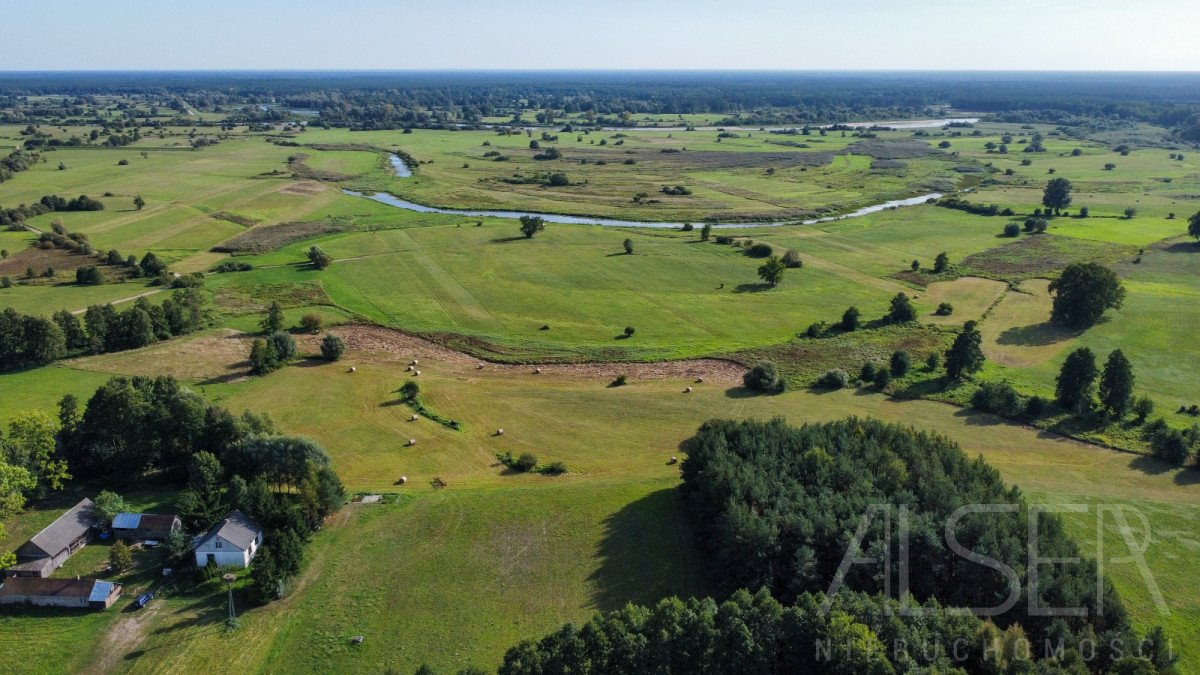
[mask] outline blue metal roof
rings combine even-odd
[[[89,597],[89,602],[105,602],[111,594],[114,586],[113,582],[102,581],[96,580]]]
[[[141,514],[125,513],[119,513],[113,520],[112,525],[113,529],[136,529],[141,521]]]

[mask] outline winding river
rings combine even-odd
[[[427,206],[406,200],[387,193],[368,194],[343,188],[343,194],[361,197],[394,207],[415,212],[480,217],[518,218],[525,215],[538,215],[547,222],[563,224],[582,224],[615,227],[634,227],[668,229],[679,229],[685,224],[681,222],[641,221],[521,211],[454,209]],[[907,198],[892,200],[861,208],[853,212],[827,217],[799,221],[795,220],[760,222],[713,223],[714,228],[737,228],[768,227],[795,224],[810,225],[863,216],[885,210],[921,204],[944,195],[936,192]],[[405,178],[413,176],[411,170],[400,156],[392,154],[388,157],[397,177]]]

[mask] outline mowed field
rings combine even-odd
[[[221,593],[167,595],[147,619],[117,611],[73,628],[62,640],[94,641],[93,664],[115,664],[114,670],[156,672],[200,669],[227,662],[251,671],[412,669],[425,662],[445,671],[469,665],[493,667],[512,642],[632,601],[649,603],[664,595],[712,592],[677,498],[678,468],[667,461],[701,421],[710,417],[784,417],[794,423],[866,414],[943,432],[992,464],[1039,503],[1088,503],[1090,512],[1068,516],[1073,533],[1087,546],[1096,532],[1097,506],[1139,508],[1154,529],[1146,558],[1172,613],[1162,618],[1135,565],[1115,564],[1107,568],[1142,626],[1165,622],[1181,650],[1200,619],[1200,606],[1186,589],[1194,571],[1191,532],[1200,513],[1195,472],[1169,468],[1153,460],[1076,443],[935,402],[893,401],[879,395],[790,393],[771,397],[743,396],[731,372],[699,361],[686,373],[631,372],[630,385],[610,388],[611,372],[551,367],[538,374],[526,367],[476,366],[474,361],[419,342],[378,333],[371,342],[351,330],[352,352],[339,364],[293,366],[269,377],[194,386],[230,409],[267,412],[290,431],[311,436],[327,447],[350,490],[388,495],[382,504],[351,504],[313,539],[297,589],[283,602],[243,614],[243,630],[229,637],[220,630]],[[410,423],[410,408],[395,404],[395,390],[411,375],[404,367],[412,357],[421,360],[423,395],[429,407],[464,424],[454,432],[424,419]],[[570,469],[564,476],[510,475],[495,461],[494,452],[535,452],[543,462],[562,460]],[[1128,555],[1112,521],[1106,524],[1106,552],[1112,558]],[[13,629],[35,630],[43,616],[10,618]],[[128,634],[134,637],[107,647],[105,636]],[[349,637],[362,634],[367,640],[360,649],[349,646]],[[696,384],[690,372],[706,372],[705,382]],[[439,490],[429,482],[437,476],[447,485]],[[4,663],[18,673],[21,663]]]
[[[150,611],[65,616],[26,612],[0,617],[0,669],[8,673],[71,670],[180,672],[231,666],[258,672],[412,670],[424,662],[446,671],[469,665],[493,667],[513,642],[624,604],[712,591],[677,497],[679,444],[709,417],[784,417],[793,423],[867,414],[948,434],[1040,502],[1088,504],[1088,513],[1066,515],[1071,532],[1087,549],[1096,543],[1098,506],[1119,505],[1144,513],[1152,529],[1146,558],[1171,614],[1164,616],[1135,565],[1107,567],[1140,626],[1163,623],[1182,650],[1200,627],[1200,604],[1191,592],[1200,506],[1196,471],[1078,443],[929,400],[901,402],[865,392],[813,393],[800,386],[778,397],[746,396],[735,365],[700,358],[789,344],[813,321],[836,322],[849,304],[875,320],[898,291],[910,295],[937,342],[970,318],[980,320],[989,362],[982,378],[1010,380],[1028,393],[1050,394],[1061,359],[1075,346],[1126,350],[1143,392],[1166,413],[1195,400],[1200,248],[1179,238],[1199,204],[1197,160],[1169,160],[1166,149],[1135,149],[1126,157],[1099,143],[1047,137],[1045,154],[1019,152],[1034,129],[985,124],[979,137],[934,131],[920,143],[951,142],[934,154],[874,168],[872,157],[846,152],[853,136],[789,136],[743,131],[718,141],[716,130],[558,133],[563,160],[533,161],[528,136],[463,131],[361,132],[313,129],[288,138],[306,147],[280,147],[242,130],[194,152],[183,130],[115,149],[83,148],[46,152],[47,162],[0,185],[0,205],[11,206],[52,194],[101,196],[102,212],[46,214],[29,223],[44,230],[57,215],[103,250],[163,255],[177,271],[205,271],[225,256],[209,249],[228,238],[282,223],[322,221],[337,230],[244,258],[254,271],[207,276],[214,329],[187,339],[0,376],[0,424],[22,410],[53,412],[63,393],[86,397],[111,374],[172,374],[230,410],[268,412],[285,430],[321,441],[350,491],[385,494],[384,504],[351,504],[314,537],[294,593],[276,605],[247,611],[241,631],[224,634],[222,588],[167,589]],[[742,248],[700,242],[698,232],[555,225],[527,241],[512,220],[411,213],[340,193],[340,187],[386,191],[427,204],[678,220],[744,215],[767,218],[850,208],[935,189],[972,186],[986,162],[1003,171],[965,198],[1014,208],[1015,217],[984,217],[925,204],[817,225],[717,231],[799,252],[805,266],[787,271],[779,288],[763,287]],[[339,326],[352,351],[337,365],[307,359],[261,379],[245,374],[249,336],[269,301],[283,302],[288,325],[315,311],[329,324],[364,321],[425,335],[488,357],[489,362],[376,328]],[[1129,291],[1125,306],[1083,334],[1049,326],[1048,278],[1074,259],[1114,265]],[[43,315],[158,290],[137,281],[81,288],[62,270],[57,278],[0,290],[0,306]],[[1024,220],[1037,205],[1050,169],[1076,183],[1075,206],[1089,205],[1092,218],[1055,218],[1047,234],[1000,237],[1005,222]],[[458,432],[418,419],[397,398],[412,358],[421,360],[423,398],[432,409],[464,424]],[[563,476],[510,475],[495,458],[506,450],[568,465]],[[61,511],[58,503],[37,507],[9,522],[8,551]],[[566,172],[575,184],[563,190],[503,181],[550,170]],[[395,178],[379,149],[401,150],[420,162],[412,179]],[[1106,556],[1125,556],[1124,541],[1111,519],[1102,525]],[[2,232],[0,247],[24,256],[34,233]],[[316,243],[335,259],[323,272],[304,264],[306,250]],[[987,151],[1005,132],[1015,135],[1008,155]],[[77,569],[103,563],[104,550],[88,548]],[[932,276],[933,257],[945,250],[952,272]],[[0,127],[0,145],[21,143],[17,127]],[[170,503],[165,493],[134,495],[140,504]],[[1200,654],[1184,651],[1183,671],[1200,670]],[[693,195],[662,196],[662,185],[685,185]],[[880,140],[913,141],[912,132],[881,132]],[[315,353],[315,337],[300,337],[302,353]],[[955,306],[950,317],[933,316],[941,301]],[[482,158],[490,150],[511,155],[506,163]],[[659,204],[633,203],[640,191]],[[1167,414],[1176,427],[1193,420]],[[608,386],[621,373],[629,385]]]

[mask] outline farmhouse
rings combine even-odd
[[[197,567],[204,567],[211,562],[219,566],[247,567],[256,554],[263,541],[263,530],[257,523],[239,511],[233,511],[213,527],[209,532],[198,539],[195,551],[195,559]]]
[[[70,556],[89,542],[92,536],[94,523],[92,514],[93,502],[85,498],[32,538],[15,552],[19,564],[7,570],[9,576],[46,578],[63,565]]]
[[[164,540],[172,533],[182,530],[182,522],[178,516],[167,514],[147,514],[119,513],[112,521],[113,534],[119,538],[129,540]]]
[[[13,605],[28,604],[47,607],[107,609],[121,596],[122,585],[95,579],[50,579],[31,577],[8,577],[0,587],[0,605]]]

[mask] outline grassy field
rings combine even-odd
[[[980,124],[981,136],[881,131],[879,138],[702,131],[557,132],[559,141],[475,131],[356,132],[313,129],[289,136],[290,148],[238,129],[202,150],[190,150],[185,129],[152,135],[126,148],[65,148],[0,186],[0,204],[12,206],[51,194],[104,196],[105,211],[40,215],[29,224],[44,230],[57,215],[101,249],[160,254],[178,271],[205,271],[224,257],[210,249],[235,235],[278,244],[244,258],[255,270],[207,276],[214,303],[212,330],[180,340],[0,376],[0,425],[22,410],[54,411],[63,393],[86,397],[111,374],[170,374],[233,411],[265,411],[287,430],[322,442],[350,491],[386,494],[383,505],[351,504],[315,536],[293,594],[276,605],[247,611],[239,633],[222,631],[223,589],[168,587],[150,611],[71,615],[30,612],[0,615],[0,671],[187,672],[231,665],[254,672],[412,670],[424,661],[446,671],[469,665],[493,667],[510,644],[603,609],[711,590],[676,497],[679,445],[708,417],[784,417],[795,423],[866,414],[944,433],[987,461],[1039,503],[1086,503],[1092,511],[1067,517],[1072,535],[1088,548],[1097,542],[1096,507],[1116,504],[1145,513],[1153,530],[1147,560],[1172,612],[1163,617],[1134,565],[1114,564],[1108,570],[1140,627],[1163,623],[1182,649],[1200,625],[1200,603],[1191,591],[1200,503],[1197,474],[931,401],[898,401],[864,391],[748,396],[735,365],[713,361],[646,363],[718,355],[777,358],[795,385],[834,366],[851,372],[904,346],[918,358],[945,347],[962,321],[980,319],[988,362],[982,378],[1010,380],[1026,393],[1050,394],[1061,359],[1076,346],[1126,351],[1139,385],[1176,427],[1192,423],[1173,409],[1193,402],[1200,249],[1181,239],[1200,179],[1195,159],[1172,160],[1158,147],[1115,153],[1111,140],[1081,141],[1050,135],[1054,127]],[[512,220],[411,213],[340,193],[340,187],[386,191],[427,204],[680,220],[795,217],[961,186],[968,200],[1013,208],[1014,217],[983,217],[928,204],[818,225],[746,228],[732,234],[800,254],[804,268],[788,270],[779,288],[764,287],[743,248],[699,242],[699,232],[556,225],[527,241]],[[368,321],[431,337],[493,360],[481,369],[472,357],[375,328],[340,326],[352,349],[337,365],[307,359],[264,378],[247,377],[248,338],[270,301],[283,303],[288,325],[315,311],[329,324]],[[1088,332],[1068,332],[1049,325],[1048,279],[1074,259],[1113,264],[1129,290],[1125,305]],[[0,289],[0,306],[45,315],[155,290],[138,281],[79,288],[64,263],[56,279]],[[875,320],[899,291],[914,297],[921,325],[816,339],[795,337],[814,321],[836,322],[850,304]],[[1092,218],[1055,218],[1047,235],[1000,236],[1005,224],[1031,215],[1051,170],[1077,185],[1073,210],[1088,205]],[[424,403],[463,427],[454,431],[412,415],[397,395],[411,358],[420,359]],[[62,512],[58,502],[38,505],[8,523],[10,550]],[[504,451],[567,465],[563,476],[512,474],[496,459]],[[2,232],[0,240],[18,277],[32,256],[29,232]],[[915,156],[889,160],[851,152],[853,143],[901,141]],[[395,178],[379,149],[402,151],[418,161],[413,179]],[[102,545],[83,551],[63,573],[89,573],[107,557]],[[563,170],[574,184],[561,189],[506,180]],[[1119,556],[1124,543],[1111,520],[1101,532],[1108,556]],[[562,160],[533,161],[530,140],[562,149]],[[303,262],[315,243],[335,260],[321,272]],[[1020,152],[1035,130],[1047,135],[1044,153]],[[21,142],[18,127],[0,127],[0,147]],[[1007,132],[1014,137],[1007,155],[986,149]],[[137,504],[153,506],[169,494],[131,494]],[[945,251],[952,269],[933,275],[933,258]],[[592,365],[500,365],[549,361],[602,361]],[[320,235],[288,242],[286,233],[307,227]],[[1200,654],[1186,652],[1182,670],[1200,670]],[[299,336],[302,354],[316,353],[315,337]],[[691,195],[662,195],[662,185],[689,187]],[[933,315],[941,301],[955,306],[950,317]],[[980,184],[987,163],[1000,170]]]
[[[723,374],[710,375],[702,385],[682,376],[633,377],[630,385],[612,389],[610,373],[490,367],[481,371],[468,359],[453,358],[434,348],[394,347],[354,352],[339,365],[290,367],[269,377],[196,387],[234,411],[249,408],[269,413],[288,430],[314,437],[330,449],[336,468],[352,491],[400,495],[379,505],[352,505],[314,539],[298,590],[285,602],[245,614],[243,631],[229,638],[219,629],[220,597],[168,596],[120,654],[99,648],[96,659],[116,658],[122,671],[192,670],[211,666],[217,657],[250,670],[278,672],[316,663],[319,670],[410,670],[425,661],[445,670],[471,664],[490,668],[513,641],[630,601],[649,602],[665,594],[708,593],[701,563],[692,549],[674,492],[678,470],[666,461],[701,421],[712,416],[769,418],[778,414],[795,423],[860,414],[901,421],[945,433],[992,464],[1039,502],[1121,505],[1141,509],[1151,520],[1155,535],[1147,559],[1173,611],[1166,623],[1181,646],[1200,617],[1200,606],[1186,590],[1191,558],[1187,536],[1200,512],[1195,472],[1169,468],[1142,457],[1088,446],[934,402],[897,402],[877,395],[792,393],[770,397],[745,396]],[[411,356],[421,359],[424,398],[431,409],[463,422],[464,431],[449,431],[428,421],[408,422],[408,408],[391,404]],[[1109,570],[1141,625],[1162,622],[1133,565],[1113,565]],[[494,460],[494,452],[536,452],[542,461],[564,460],[570,470],[565,476],[510,475]],[[1095,531],[1094,513],[1070,517],[1072,531],[1087,545]],[[73,639],[94,638],[110,627],[100,623]],[[1121,550],[1112,532],[1106,534],[1107,551],[1115,557]],[[350,647],[349,636],[366,635],[362,648]],[[429,485],[435,475],[448,485],[441,490]],[[407,486],[393,485],[400,474],[408,477]]]

